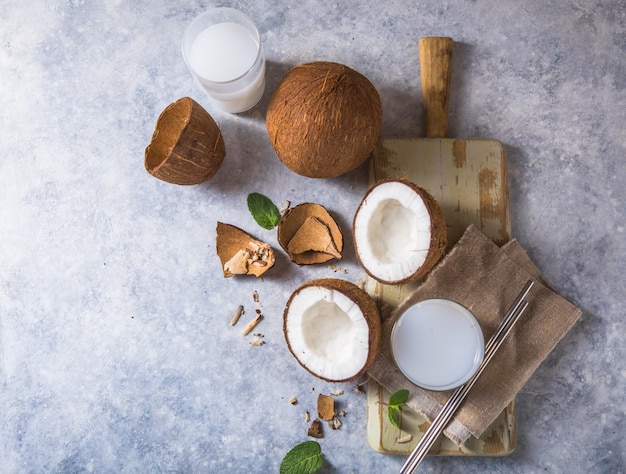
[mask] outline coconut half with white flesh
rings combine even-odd
[[[283,317],[283,330],[289,350],[303,367],[312,374],[324,380],[334,382],[344,382],[353,380],[365,373],[374,361],[380,350],[381,334],[381,322],[377,306],[370,296],[363,290],[350,282],[338,279],[320,279],[310,281],[297,288],[288,300]]]
[[[412,183],[405,180],[387,180],[377,184],[369,190],[358,207],[353,224],[353,238],[358,260],[369,275],[380,282],[390,284],[398,284],[421,278],[432,269],[445,252],[447,241],[447,231],[444,216],[437,202],[427,191]]]

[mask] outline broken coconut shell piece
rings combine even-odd
[[[262,275],[274,265],[275,261],[275,256],[274,251],[269,244],[257,240],[241,229],[232,225],[219,222],[217,224],[216,248],[217,254],[221,261],[224,277],[230,277],[236,275],[254,275],[258,277]]]
[[[334,399],[332,396],[321,394],[318,395],[317,403],[318,417],[325,421],[329,421],[335,417],[335,412]]]
[[[447,242],[447,229],[443,212],[435,199],[424,189],[409,181],[392,179],[377,183],[366,194],[358,208],[353,221],[353,237],[358,260],[369,275],[380,282],[388,284],[399,284],[419,279],[426,275],[443,256]]]
[[[289,350],[303,368],[318,378],[331,382],[345,382],[354,380],[365,373],[374,361],[380,350],[381,338],[381,323],[377,305],[365,291],[345,280],[328,278],[309,281],[297,288],[288,300],[283,316],[283,330]]]
[[[307,432],[308,436],[320,439],[323,438],[323,431],[321,423],[319,419],[315,419],[311,424]]]
[[[286,211],[279,222],[278,227],[278,242],[287,253],[291,261],[300,265],[317,264],[326,262],[332,259],[341,259],[341,253],[343,249],[343,237],[340,229],[336,222],[324,207],[315,203],[303,203]]]
[[[159,116],[151,141],[145,151],[145,168],[149,173],[157,178],[170,183],[182,185],[189,185],[201,183],[213,177],[221,165],[226,154],[224,141],[220,129],[209,113],[191,98],[185,97],[167,106]]]

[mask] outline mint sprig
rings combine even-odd
[[[280,219],[280,213],[276,205],[267,197],[259,193],[250,193],[247,198],[247,206],[255,221],[263,228],[269,230],[273,229],[278,223]]]
[[[402,405],[408,401],[409,391],[405,389],[402,389],[392,394],[389,399],[388,406],[388,413],[389,419],[392,425],[399,429],[400,429],[399,422],[400,417],[402,408]]]
[[[314,441],[305,441],[292,448],[285,456],[281,462],[279,470],[280,474],[312,474],[319,470],[323,464],[321,448],[318,442]]]

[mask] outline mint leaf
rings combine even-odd
[[[323,464],[321,448],[318,442],[314,441],[305,441],[292,448],[284,457],[280,465],[280,474],[314,474]]]
[[[280,219],[280,213],[276,205],[267,197],[259,193],[250,193],[247,198],[247,202],[248,208],[254,219],[262,228],[269,230],[273,229],[278,223]]]
[[[401,411],[401,408],[395,405],[389,405],[388,408],[388,413],[389,419],[392,425],[399,429],[400,429],[399,423],[399,419]]]
[[[401,405],[407,402],[409,395],[409,390],[403,389],[392,394],[389,399],[388,406],[388,416],[390,421],[392,425],[399,429],[400,429],[399,422],[400,417],[402,408]]]
[[[408,400],[409,395],[409,391],[405,389],[402,389],[392,394],[389,399],[389,405],[394,405],[398,406],[407,402]]]

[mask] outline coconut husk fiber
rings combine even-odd
[[[512,240],[500,248],[473,226],[470,226],[456,245],[432,271],[422,284],[399,305],[383,323],[383,339],[381,353],[367,373],[390,392],[408,388],[410,392],[408,405],[432,421],[453,391],[437,392],[423,389],[409,382],[395,365],[390,346],[390,336],[394,323],[402,312],[418,301],[433,298],[442,298],[455,301],[472,312],[480,324],[486,342],[494,334],[506,310],[529,278],[536,283],[527,299],[529,306],[510,334],[471,390],[454,418],[443,433],[460,446],[472,436],[478,438],[514,398],[517,393],[581,315],[581,311],[556,293],[542,277],[538,269],[516,240]]]

